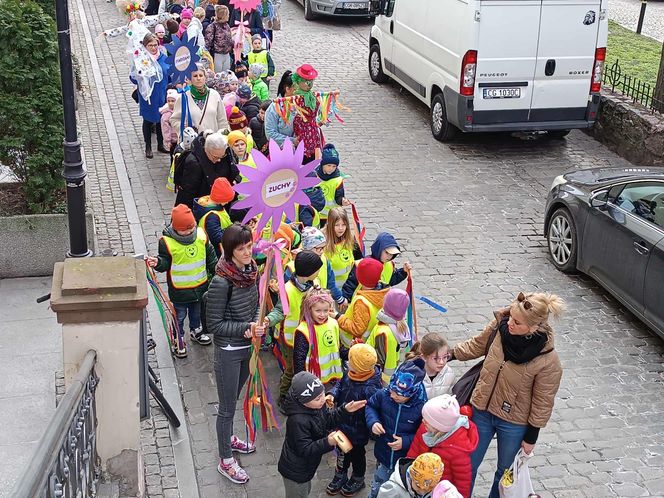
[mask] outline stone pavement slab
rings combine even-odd
[[[36,447],[55,410],[55,375],[62,367],[61,340],[60,328],[55,315],[48,308],[48,303],[36,304],[37,298],[50,292],[51,281],[49,277],[15,279],[0,279],[0,294],[2,302],[0,309],[0,379],[0,421],[0,460],[3,464],[3,471],[0,477],[0,498],[9,497],[12,489]]]
[[[533,483],[542,497],[663,496],[664,441],[663,344],[594,282],[583,276],[566,276],[556,271],[547,259],[541,224],[546,194],[553,178],[568,169],[629,164],[583,133],[575,130],[564,140],[527,140],[505,134],[466,135],[447,145],[434,141],[428,127],[428,108],[395,84],[375,85],[367,75],[369,22],[329,19],[306,23],[298,2],[287,0],[282,6],[283,31],[276,33],[273,55],[278,72],[309,61],[321,72],[316,89],[341,89],[342,103],[352,110],[344,114],[345,126],[337,123],[325,128],[326,139],[338,147],[343,171],[351,175],[346,184],[347,196],[356,202],[371,239],[381,230],[394,231],[405,253],[400,258],[414,264],[416,291],[448,307],[445,316],[421,304],[418,308],[420,332],[441,331],[454,344],[478,332],[489,320],[492,310],[509,302],[520,291],[540,290],[555,292],[567,300],[569,309],[557,328],[557,346],[565,371],[551,422],[542,432],[532,463]],[[189,357],[176,364],[191,436],[200,493],[203,497],[284,496],[276,465],[282,441],[278,433],[259,435],[257,454],[239,457],[253,478],[245,487],[226,482],[213,470],[217,462],[215,423],[216,389],[212,366],[212,348],[192,347]],[[167,159],[158,155],[148,162],[144,157],[137,107],[131,99],[122,39],[97,44],[97,52],[132,188],[150,252],[156,252],[157,241],[175,199],[164,187],[168,170]],[[103,2],[85,3],[89,23],[97,33],[122,22],[111,6]],[[490,449],[477,480],[476,496],[486,496],[495,463],[495,449]],[[320,466],[312,495],[319,496],[332,473],[332,456]],[[265,359],[272,383],[278,377],[275,362],[269,356]],[[241,437],[242,414],[238,409],[235,423]],[[453,367],[460,375],[466,366],[456,363]]]

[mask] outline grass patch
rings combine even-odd
[[[621,69],[621,73],[637,78],[653,87],[656,83],[662,49],[662,43],[649,37],[638,34],[619,25],[613,21],[609,21],[609,31],[607,51],[607,70],[618,59]]]

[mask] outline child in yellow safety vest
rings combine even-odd
[[[293,351],[293,372],[307,371],[319,377],[324,384],[328,385],[337,381],[342,378],[342,363],[339,353],[339,327],[337,321],[328,315],[334,304],[329,292],[325,289],[314,287],[308,291],[302,303],[300,324],[295,331]]]
[[[340,160],[338,152],[333,144],[328,143],[322,148],[321,162],[316,170],[317,175],[321,181],[319,185],[322,190],[325,201],[325,207],[320,212],[321,222],[321,226],[324,226],[327,220],[330,209],[341,206],[345,206],[351,204],[345,197],[344,178],[339,169]]]
[[[254,34],[252,37],[252,51],[247,56],[247,61],[250,66],[257,63],[263,65],[263,70],[260,76],[268,89],[269,87],[269,82],[274,78],[275,72],[275,68],[273,60],[270,54],[270,51],[262,46],[262,38],[260,34]]]
[[[342,289],[355,264],[355,259],[362,259],[362,254],[355,242],[350,226],[349,216],[343,208],[338,207],[330,210],[328,214],[328,221],[324,229],[326,240],[325,255],[330,262],[334,273],[337,287]]]
[[[331,265],[324,253],[326,242],[325,236],[318,228],[312,227],[305,227],[302,232],[301,239],[301,248],[304,250],[311,250],[321,257],[323,265],[318,275],[321,288],[327,289],[341,311],[345,311],[347,307],[348,303],[343,297],[341,291],[336,285],[336,283]]]
[[[349,349],[353,342],[366,342],[371,332],[378,322],[377,317],[379,311],[383,306],[384,298],[389,289],[383,288],[380,282],[380,275],[382,271],[382,265],[377,261],[371,258],[365,258],[358,263],[356,275],[364,288],[356,293],[344,315],[338,314],[336,318],[341,330],[341,343],[344,348]]]
[[[280,323],[282,323],[276,335],[279,340],[279,344],[284,364],[284,369],[280,381],[280,398],[279,407],[282,408],[281,400],[287,395],[293,376],[293,357],[294,335],[296,329],[300,323],[302,302],[307,291],[315,285],[319,286],[317,276],[322,265],[321,257],[311,251],[303,251],[296,254],[294,266],[295,271],[285,285],[289,312],[286,316],[283,311],[283,303],[279,302],[266,317],[271,328]]]
[[[186,357],[187,353],[183,335],[184,322],[188,315],[190,330],[190,339],[202,345],[209,345],[212,341],[210,337],[202,332],[201,321],[201,299],[207,289],[210,279],[214,274],[218,258],[203,229],[198,227],[191,209],[182,203],[173,208],[171,225],[165,229],[158,245],[158,257],[147,257],[147,263],[157,271],[167,272],[169,297],[176,311],[178,326],[178,344],[174,344],[173,353],[178,357]]]
[[[380,232],[371,246],[371,252],[368,258],[372,258],[380,262],[383,266],[380,281],[383,285],[392,287],[397,285],[406,279],[409,272],[412,268],[409,262],[404,263],[403,267],[399,269],[395,266],[394,259],[402,252],[394,236],[387,232]],[[342,289],[345,298],[350,301],[356,291],[360,288],[355,274],[355,270],[353,267]]]
[[[409,328],[405,320],[410,301],[408,294],[403,289],[391,288],[385,296],[382,309],[378,312],[377,317],[378,322],[372,331],[366,343],[374,347],[377,353],[377,363],[381,370],[383,384],[387,386],[392,375],[401,361],[400,351],[407,346],[410,341],[411,335]]]
[[[224,230],[234,223],[228,210],[228,205],[235,199],[235,193],[230,184],[226,178],[221,177],[214,180],[210,195],[194,199],[193,211],[194,215],[198,222],[198,226],[204,230],[209,240],[213,247],[218,258],[220,258],[223,252],[221,241]]]

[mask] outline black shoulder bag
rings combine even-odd
[[[456,382],[452,388],[452,394],[455,395],[460,406],[469,405],[471,397],[477,383],[485,360],[491,346],[498,332],[498,323],[490,335],[485,350],[484,359],[474,365]]]

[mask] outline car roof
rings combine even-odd
[[[595,188],[622,181],[645,180],[649,179],[660,180],[664,180],[664,167],[648,166],[632,166],[628,167],[612,167],[608,168],[604,167],[573,170],[564,174],[564,178],[568,181],[576,184],[585,185]]]

